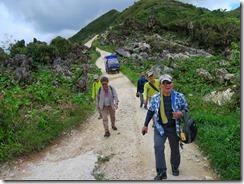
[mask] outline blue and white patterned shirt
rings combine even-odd
[[[159,117],[160,99],[160,93],[156,93],[158,94],[153,95],[151,99],[150,104],[149,110],[153,111],[155,112],[153,116],[153,117],[155,121],[155,127],[162,137],[164,133],[164,128],[160,125],[159,121]],[[181,111],[183,110],[187,112],[188,110],[188,105],[183,94],[178,92],[174,90],[172,90],[171,95],[171,102],[172,108],[174,112]],[[180,124],[179,120],[176,120],[176,132],[179,137],[180,135]]]

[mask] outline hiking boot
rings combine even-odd
[[[147,106],[144,106],[144,109],[147,110],[148,110]]]
[[[140,104],[141,109],[143,105],[144,104]]]
[[[172,167],[172,172],[173,176],[179,176],[179,169],[176,167]]]
[[[117,130],[117,127],[115,126],[112,127],[113,130]]]
[[[158,172],[157,173],[157,174],[154,178],[154,180],[160,180],[167,179],[167,175],[166,171],[160,171]]]
[[[102,116],[99,116],[98,119],[102,119]]]
[[[109,137],[110,136],[110,132],[108,131],[106,131],[104,135],[104,137]]]

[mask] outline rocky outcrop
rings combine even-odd
[[[66,57],[64,60],[59,57],[53,61],[51,61],[49,65],[39,65],[33,62],[32,58],[27,57],[25,54],[17,54],[13,57],[4,62],[3,64],[6,69],[1,69],[1,73],[7,72],[9,76],[10,75],[14,75],[11,81],[13,83],[17,83],[21,85],[31,85],[35,80],[32,81],[32,73],[40,70],[47,69],[51,69],[54,77],[52,82],[54,85],[58,85],[58,81],[55,78],[55,76],[60,75],[64,78],[68,80],[74,80],[72,89],[76,91],[82,92],[88,90],[88,73],[90,69],[89,59],[89,48],[85,46],[81,45],[76,45]],[[74,73],[74,68],[76,69]],[[10,85],[9,83],[5,85]]]
[[[234,95],[234,93],[231,88],[229,88],[223,91],[214,91],[209,94],[208,94],[204,96],[205,101],[211,101],[219,105],[222,105],[230,101],[232,96]]]

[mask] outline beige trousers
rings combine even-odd
[[[102,112],[103,121],[103,125],[105,130],[106,131],[104,132],[109,131],[108,120],[108,114],[110,115],[111,127],[115,126],[115,119],[116,121],[115,114],[115,109],[114,109],[110,106],[104,106]]]

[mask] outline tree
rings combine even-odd
[[[71,42],[59,36],[57,37],[51,41],[50,46],[54,46],[57,50],[58,51],[58,55],[63,59],[65,59],[65,58],[71,50],[71,46],[72,46]]]
[[[21,39],[23,40],[18,41],[14,44],[11,44],[10,49],[10,56],[13,57],[17,54],[26,54],[25,41],[26,40]]]

